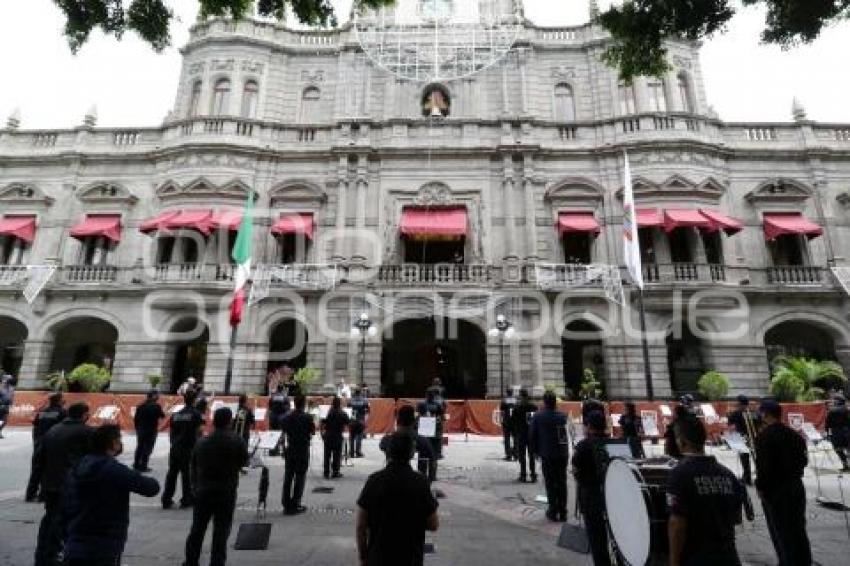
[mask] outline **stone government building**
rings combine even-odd
[[[360,380],[360,337],[347,335],[363,304],[346,294],[374,293],[384,307],[368,309],[379,333],[365,342],[365,382],[385,395],[421,395],[433,375],[441,375],[451,397],[497,396],[500,388],[500,345],[487,334],[493,318],[434,312],[434,296],[498,297],[498,309],[521,331],[545,321],[544,311],[560,305],[560,314],[542,338],[520,337],[506,345],[503,383],[521,383],[539,394],[545,386],[576,389],[583,369],[594,368],[612,396],[642,396],[644,391],[640,341],[621,332],[604,333],[611,305],[583,265],[622,265],[623,150],[629,150],[641,229],[652,374],[657,395],[693,390],[701,373],[713,368],[730,375],[735,393],[765,391],[771,357],[785,352],[838,360],[850,370],[850,331],[847,296],[829,268],[848,265],[850,249],[850,124],[812,123],[798,104],[789,123],[731,123],[720,121],[706,100],[697,44],[671,43],[671,70],[664,78],[639,78],[631,85],[618,83],[616,72],[598,61],[607,39],[598,27],[543,28],[526,21],[505,61],[470,78],[429,85],[396,79],[364,56],[351,25],[335,31],[297,31],[272,22],[209,20],[195,24],[186,47],[174,108],[160,126],[140,129],[97,128],[95,111],[73,130],[25,130],[14,113],[0,133],[0,346],[3,368],[19,376],[22,387],[43,387],[44,375],[88,361],[112,367],[112,390],[143,390],[147,373],[161,373],[172,389],[191,374],[220,391],[225,373],[226,307],[232,285],[229,253],[242,205],[252,191],[263,214],[254,219],[254,262],[274,267],[268,297],[251,308],[238,333],[237,352],[253,355],[236,363],[233,389],[261,393],[269,366],[317,367],[320,383]],[[708,339],[678,328],[679,307],[698,291],[718,292],[700,305],[697,328],[721,334]],[[58,270],[31,306],[22,297],[24,266],[54,264]],[[739,292],[749,304],[747,333],[729,340],[721,336],[736,305],[726,294]],[[335,335],[324,333],[317,314],[325,304]],[[513,293],[542,293],[546,304],[511,299]],[[288,297],[293,293],[302,299],[305,312],[297,313]],[[378,246],[348,233],[370,233]],[[266,361],[303,340],[304,347]],[[146,325],[170,334],[163,338],[145,330]]]

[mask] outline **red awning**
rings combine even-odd
[[[810,238],[812,238],[822,235],[823,231],[822,227],[812,222],[805,218],[799,213],[764,213],[764,230],[767,241],[772,241],[782,235],[790,234],[805,235]]]
[[[154,218],[143,222],[140,227],[140,231],[145,232],[150,232],[163,229],[170,230],[178,230],[182,229],[191,230],[196,230],[205,235],[209,235],[216,227],[216,220],[211,209],[198,209],[194,210],[186,210],[165,212]]]
[[[271,227],[271,234],[303,234],[309,239],[313,239],[314,225],[313,213],[283,213],[280,217]]]
[[[666,209],[664,212],[664,228],[667,233],[672,232],[674,229],[682,227],[693,227],[706,229],[710,229],[712,225],[708,219],[699,212],[701,211],[694,209]]]
[[[558,231],[560,235],[567,233],[589,233],[598,234],[601,230],[600,226],[592,212],[560,212],[558,218]]]
[[[92,237],[104,237],[116,243],[120,241],[121,237],[121,215],[108,214],[110,215],[87,215],[84,221],[74,226],[70,231],[70,235],[75,238]]]
[[[467,213],[464,207],[441,208],[407,207],[403,209],[399,230],[402,236],[414,239],[457,239],[465,237],[467,233]]]
[[[36,216],[30,215],[24,216],[5,216],[0,219],[0,236],[9,236],[17,238],[30,244],[34,240],[36,225]]]
[[[708,231],[715,232],[722,229],[727,235],[732,235],[740,232],[743,228],[743,223],[733,218],[724,215],[718,212],[705,209],[699,209],[700,213],[710,222],[711,226]]]
[[[242,221],[242,212],[238,210],[228,209],[227,209],[216,212],[213,216],[211,223],[211,228],[214,230],[224,229],[230,231],[238,231]]]
[[[639,228],[659,227],[664,226],[664,219],[657,209],[636,209],[637,223]]]
[[[180,211],[168,211],[161,213],[155,217],[145,221],[140,225],[139,230],[144,233],[153,232],[165,227],[165,223],[180,214]]]

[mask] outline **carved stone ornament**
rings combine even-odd
[[[256,74],[262,74],[264,66],[263,63],[258,61],[244,60],[242,63],[241,68],[243,72],[255,73]]]
[[[576,76],[576,71],[574,67],[570,67],[563,65],[559,65],[561,66],[553,67],[551,70],[552,77],[558,80],[565,80],[574,79]]]
[[[122,204],[130,206],[137,202],[138,198],[123,187],[119,185],[108,183],[99,183],[88,186],[77,193],[78,199],[82,202],[90,204]]]
[[[327,202],[327,194],[313,183],[301,180],[291,180],[278,185],[269,191],[270,199],[272,206],[293,203],[310,203],[317,205]]]
[[[5,205],[20,204],[50,206],[54,201],[54,199],[45,195],[42,191],[32,184],[24,183],[13,183],[1,189],[0,190],[0,202]]]
[[[754,204],[759,203],[765,204],[776,203],[792,203],[801,204],[809,198],[810,192],[799,184],[793,181],[785,179],[773,179],[762,184],[754,190],[745,195],[745,199],[749,202]]]
[[[202,74],[206,66],[205,62],[196,62],[188,65],[188,74],[193,75]]]
[[[324,70],[319,69],[313,70],[305,70],[307,69],[301,71],[301,80],[305,82],[313,84],[320,83],[324,81]]]
[[[678,198],[709,203],[717,203],[725,191],[723,184],[715,178],[710,177],[698,184],[680,175],[673,175],[660,184],[640,176],[635,176],[633,181],[635,199],[665,199]],[[623,190],[621,187],[616,193],[618,198],[622,199]]]
[[[419,191],[416,202],[423,205],[446,205],[453,203],[453,196],[449,187],[442,183],[435,182],[424,185]]]
[[[220,59],[213,59],[211,62],[211,69],[214,71],[233,71],[235,64],[235,59],[218,60]]]
[[[167,181],[156,190],[156,195],[161,201],[182,200],[196,200],[200,203],[208,203],[210,199],[219,200],[231,200],[243,203],[248,194],[253,192],[255,199],[259,196],[240,180],[233,180],[222,185],[216,185],[205,178],[201,177],[185,185],[180,185],[172,181]]]
[[[692,63],[690,59],[680,56],[675,56],[672,58],[674,66],[684,69],[691,69]]]

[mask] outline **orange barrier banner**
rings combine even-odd
[[[501,435],[500,400],[451,400],[447,402],[447,419],[444,424],[444,433],[468,433],[482,435]],[[85,393],[64,393],[65,407],[76,402],[86,402],[90,409],[90,424],[94,426],[109,422],[118,423],[124,431],[134,431],[133,418],[136,406],[145,400],[144,394]],[[385,434],[393,431],[398,408],[406,404],[416,407],[420,399],[373,398],[369,400],[370,410],[367,426],[367,434]],[[48,391],[17,391],[9,416],[9,426],[29,426],[39,409],[47,403]],[[783,403],[783,420],[797,430],[803,422],[811,423],[819,430],[823,430],[827,411],[826,403]],[[736,408],[736,402],[711,402],[717,418],[704,417],[710,436],[716,439],[726,428],[726,415]],[[662,414],[661,406],[666,405],[672,411],[675,403],[637,401],[636,406],[638,413],[647,410],[655,411],[658,418],[659,431],[662,435],[670,419]],[[249,397],[249,405],[255,409],[262,409],[263,417],[257,419],[257,430],[268,430],[268,396]],[[209,428],[212,409],[220,403],[235,405],[239,399],[235,396],[221,397],[210,398],[205,418]],[[159,402],[167,416],[177,406],[182,405],[182,398],[172,395],[161,395]],[[558,409],[576,419],[581,418],[581,402],[559,402]],[[609,415],[623,414],[624,402],[614,401],[605,405]],[[330,404],[331,397],[312,397],[307,401],[312,405]],[[160,423],[160,430],[168,429],[168,418]],[[613,434],[619,435],[618,423],[613,423]],[[698,407],[705,403],[697,403]]]

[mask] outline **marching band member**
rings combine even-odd
[[[644,458],[645,456],[641,440],[642,424],[633,402],[626,402],[624,405],[624,413],[620,416],[618,425],[621,427],[623,437],[626,439],[630,447],[632,457],[637,458]]]
[[[334,396],[331,407],[326,417],[321,420],[321,436],[324,444],[323,475],[325,479],[343,477],[340,470],[343,442],[344,442],[343,433],[350,421],[348,415],[342,410],[340,397]]]
[[[584,416],[586,430],[585,437],[576,445],[572,459],[573,473],[577,483],[579,507],[583,516],[594,566],[611,566],[607,531],[603,511],[605,507],[603,487],[608,458],[603,444],[608,435],[606,429],[606,419],[604,413],[597,411],[591,411]]]
[[[536,413],[532,419],[530,426],[529,442],[532,453],[540,457],[548,503],[547,518],[552,521],[566,521],[567,509],[567,490],[566,473],[568,458],[568,445],[566,431],[567,420],[565,415],[557,409],[557,398],[553,392],[548,391],[543,395],[544,410]]]
[[[256,423],[254,413],[248,405],[248,400],[247,395],[241,394],[238,399],[238,405],[235,417],[233,421],[232,428],[245,442],[246,446],[250,446],[250,435]]]
[[[825,426],[829,439],[834,449],[842,463],[843,471],[850,471],[850,465],[848,465],[848,448],[850,448],[850,413],[847,408],[845,398],[839,394],[833,398],[832,407],[827,414]]]
[[[675,422],[679,419],[689,416],[695,416],[693,408],[693,396],[688,394],[681,397],[679,405],[674,408],[674,418],[667,426],[664,435],[664,450],[666,455],[672,458],[681,459],[682,455],[675,438],[674,428]]]
[[[530,472],[530,483],[536,483],[537,479],[535,457],[529,447],[529,424],[531,417],[537,410],[537,406],[530,402],[527,389],[520,389],[519,401],[512,414],[512,421],[511,426],[515,436],[515,448],[520,467],[520,474],[518,481],[524,483],[529,481],[527,474],[527,466]]]
[[[362,458],[362,440],[365,435],[367,418],[370,411],[368,400],[364,398],[362,390],[359,387],[354,390],[354,396],[348,403],[349,408],[352,410],[353,418],[349,428],[349,453],[351,458]]]
[[[737,399],[738,403],[738,408],[730,413],[727,418],[729,425],[733,426],[745,441],[750,449],[752,449],[754,439],[752,437],[759,427],[760,421],[757,414],[749,410],[749,400],[747,396],[743,395],[739,395]],[[743,472],[742,481],[747,485],[753,485],[750,458],[750,454],[742,451],[739,455]]]

